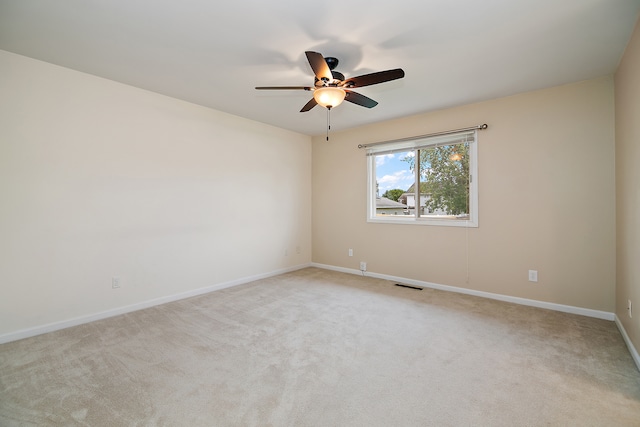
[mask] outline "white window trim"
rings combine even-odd
[[[469,219],[460,220],[450,219],[439,219],[423,217],[391,215],[387,218],[383,218],[376,216],[376,155],[367,155],[367,172],[368,176],[367,183],[367,223],[374,223],[416,225],[443,226],[475,228],[479,226],[478,213],[478,147],[478,133],[476,129],[474,137],[474,141],[469,144],[470,158],[469,168],[470,180],[470,194],[469,203],[470,215]],[[417,137],[416,140],[425,138],[423,137]],[[407,151],[413,150],[408,146]]]

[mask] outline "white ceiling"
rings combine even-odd
[[[356,90],[380,103],[371,110],[347,102],[331,111],[332,130],[340,130],[370,123],[602,76],[615,72],[640,11],[640,0],[395,0],[389,3],[355,0],[309,2],[305,0],[247,0],[225,1],[201,0],[0,0],[0,49],[78,70],[308,135],[324,134],[327,114],[320,106],[302,114],[298,111],[312,96],[306,91],[255,91],[254,86],[291,85],[313,85],[313,75],[303,52],[310,49],[341,60],[337,69],[347,77],[394,68],[404,68],[406,78]]]

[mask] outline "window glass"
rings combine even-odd
[[[476,131],[430,138],[407,139],[394,143],[387,143],[368,148],[369,168],[369,221],[395,222],[443,225],[477,226],[477,152]]]

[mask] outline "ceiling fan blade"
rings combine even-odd
[[[312,88],[308,86],[267,86],[263,87],[255,87],[255,89],[260,90],[305,90],[310,91]]]
[[[333,76],[329,67],[327,63],[322,54],[315,52],[310,51],[306,51],[305,53],[311,67],[314,72],[315,76],[320,80],[332,80]]]
[[[360,87],[377,84],[402,78],[406,75],[402,69],[398,68],[399,69],[394,69],[353,77],[348,79],[343,82],[341,86],[346,87]]]
[[[302,112],[306,112],[310,110],[317,105],[315,98],[311,98],[311,100],[299,111]]]
[[[349,90],[345,90],[346,94],[344,98],[345,101],[353,102],[355,104],[362,105],[363,107],[372,108],[378,105],[378,102],[370,98],[353,91]]]
[[[364,107],[368,108],[372,108],[376,106],[378,102],[372,99],[360,94],[349,90],[345,90],[346,93],[345,100]]]

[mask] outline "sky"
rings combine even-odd
[[[414,155],[414,152],[405,152],[403,153],[396,153],[376,156],[376,176],[378,184],[379,194],[381,197],[387,190],[399,188],[406,191],[414,182],[414,176],[409,167],[409,163],[400,159]]]

